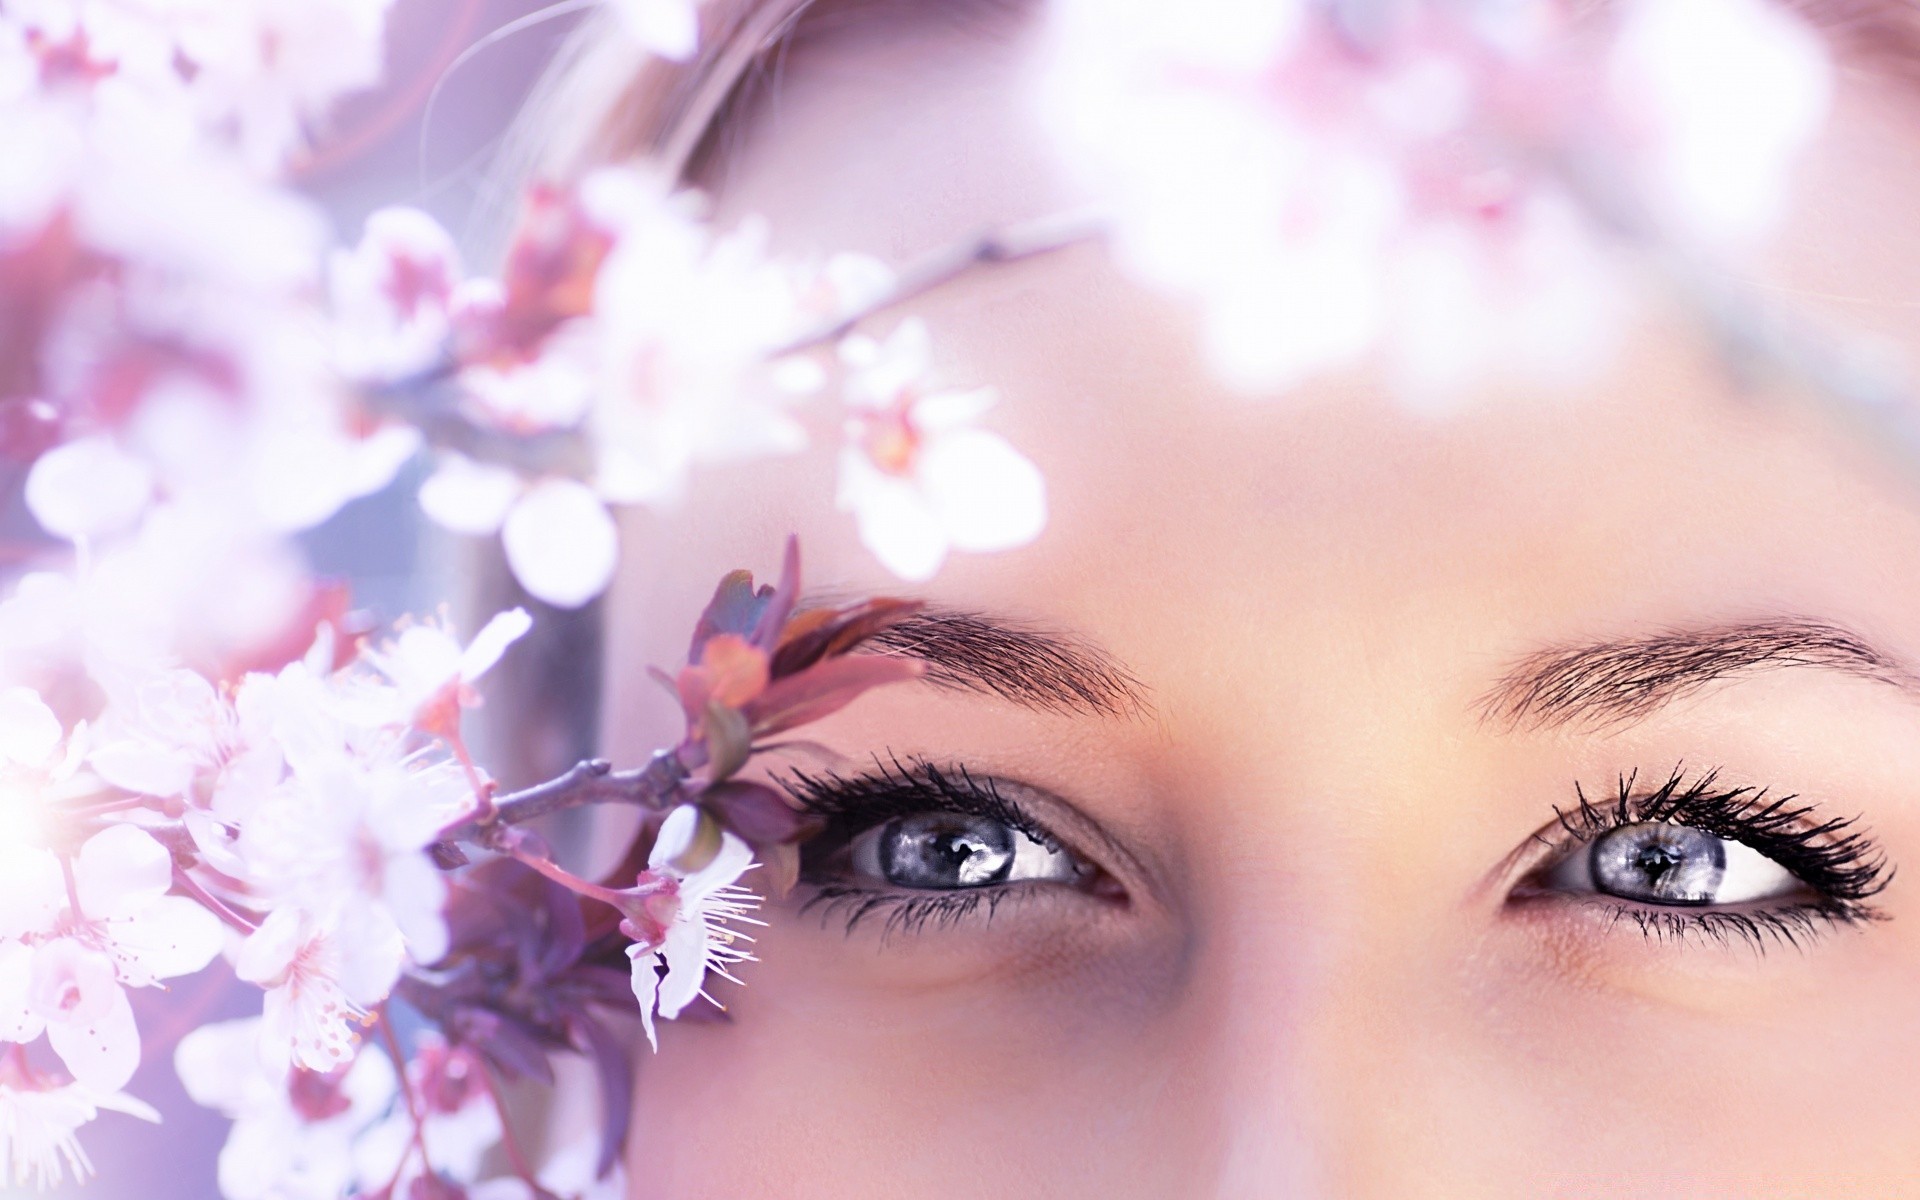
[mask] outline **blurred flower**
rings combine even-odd
[[[419,497],[423,511],[444,527],[469,534],[499,533],[507,562],[516,579],[536,598],[561,608],[577,608],[599,595],[611,580],[618,558],[618,531],[604,501],[589,486],[567,478],[550,478],[529,484],[513,471],[473,462],[456,455],[445,455],[438,470],[422,486]]]
[[[1403,396],[1430,407],[1493,375],[1549,379],[1590,368],[1618,335],[1624,279],[1603,246],[1623,232],[1652,239],[1711,231],[1716,247],[1762,232],[1781,211],[1786,167],[1824,115],[1828,69],[1811,33],[1763,0],[1649,0],[1608,16],[1621,27],[1581,37],[1565,6],[1408,4],[1384,10],[1245,0],[1208,0],[1173,10],[1146,0],[1065,0],[1054,7],[1055,52],[1047,74],[1045,111],[1088,187],[1110,208],[1116,254],[1131,273],[1195,300],[1208,362],[1232,386],[1266,392],[1379,353]]]
[[[378,210],[369,217],[358,248],[333,252],[329,273],[333,306],[335,362],[348,377],[368,381],[396,381],[431,367],[447,355],[455,290],[462,277],[460,258],[451,236],[429,215],[415,208],[395,207]]]
[[[596,1174],[597,1152],[592,1140],[573,1142],[554,1155],[538,1174],[538,1182],[547,1192],[573,1200],[627,1200],[628,1195],[626,1171],[617,1163],[604,1174]],[[487,1181],[469,1190],[470,1200],[539,1200],[524,1181],[512,1176]]]
[[[417,1147],[414,1114],[404,1105],[397,1105],[387,1119],[367,1131],[355,1144],[356,1170],[360,1179],[378,1182],[397,1180],[395,1195],[409,1195],[407,1185],[423,1175],[415,1149],[420,1145],[435,1174],[458,1184],[472,1183],[486,1154],[500,1142],[503,1127],[484,1075],[485,1067],[471,1049],[449,1045],[444,1038],[428,1032],[409,1051],[406,1076],[419,1116]]]
[[[79,1183],[92,1174],[92,1165],[78,1141],[77,1129],[95,1119],[102,1108],[158,1123],[161,1115],[148,1105],[120,1091],[102,1092],[79,1083],[54,1081],[26,1072],[12,1056],[0,1056],[0,1172],[0,1182],[10,1181],[15,1187],[31,1183],[42,1189],[60,1185],[69,1174]]]
[[[396,1089],[394,1069],[379,1052],[360,1053],[351,1063],[326,1074],[262,1062],[256,1051],[260,1038],[257,1019],[246,1019],[206,1025],[183,1036],[174,1054],[175,1067],[189,1095],[201,1105],[217,1109],[234,1121],[219,1158],[219,1187],[227,1200],[336,1200],[354,1181],[354,1141],[390,1108]]]
[[[1830,111],[1834,68],[1818,35],[1780,5],[1760,0],[1640,0],[1628,7],[1609,66],[1610,99],[1624,127],[1629,162],[1640,163],[1659,212],[1669,215],[1678,236],[1710,246],[1753,241],[1776,227],[1785,212],[1788,179],[1797,156],[1817,135]]]
[[[925,580],[937,571],[951,547],[971,551],[1001,550],[1025,544],[1037,537],[1045,522],[1045,488],[1037,468],[1004,439],[973,424],[997,399],[991,390],[931,392],[925,389],[931,351],[925,323],[913,318],[902,322],[883,344],[858,335],[843,340],[840,355],[853,372],[847,388],[849,444],[841,452],[839,507],[854,513],[862,540],[884,565],[904,579]]]

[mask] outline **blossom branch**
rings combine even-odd
[[[456,843],[464,842],[495,851],[508,849],[503,835],[513,827],[551,814],[594,805],[613,803],[657,809],[665,808],[688,777],[688,769],[675,751],[661,751],[643,768],[615,772],[612,763],[603,759],[584,760],[556,778],[492,800],[490,813],[461,822],[443,832],[433,851],[444,865],[458,865],[465,860]]]
[[[904,269],[886,291],[829,322],[774,349],[768,357],[778,358],[835,343],[863,322],[931,292],[980,267],[1017,263],[1102,238],[1107,230],[1105,216],[1097,209],[1072,210],[987,231],[970,239],[939,249]]]

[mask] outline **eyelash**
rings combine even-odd
[[[1576,782],[1577,805],[1569,811],[1554,807],[1560,840],[1538,833],[1535,838],[1554,850],[1548,869],[1604,834],[1623,825],[1659,822],[1686,826],[1744,844],[1779,864],[1817,894],[1817,899],[1752,910],[1691,910],[1634,904],[1610,898],[1584,898],[1581,902],[1612,911],[1614,921],[1631,920],[1644,936],[1661,941],[1703,937],[1723,945],[1738,938],[1760,951],[1779,943],[1797,946],[1828,928],[1885,920],[1887,915],[1866,901],[1886,888],[1894,873],[1885,855],[1868,835],[1854,828],[1856,818],[1818,818],[1814,806],[1796,803],[1794,794],[1770,799],[1766,788],[1720,786],[1716,768],[1689,780],[1682,765],[1652,792],[1636,791],[1637,772],[1620,775],[1614,799],[1596,805]],[[1528,892],[1526,880],[1512,894],[1522,900],[1563,892]]]
[[[1776,862],[1818,895],[1816,899],[1747,910],[1673,909],[1589,896],[1580,902],[1610,911],[1614,921],[1629,920],[1649,939],[1673,942],[1697,936],[1723,945],[1738,939],[1761,951],[1774,944],[1799,945],[1830,928],[1887,919],[1869,900],[1886,887],[1894,872],[1883,851],[1851,818],[1819,818],[1813,805],[1797,804],[1794,794],[1771,799],[1766,788],[1719,785],[1717,768],[1688,779],[1683,765],[1651,792],[1637,790],[1638,772],[1622,774],[1612,800],[1596,804],[1576,782],[1577,805],[1569,811],[1554,807],[1560,839],[1534,835],[1553,851],[1549,867],[1613,829],[1632,824],[1664,821],[1743,843]],[[803,808],[827,820],[827,831],[813,844],[832,854],[860,834],[894,818],[932,811],[952,812],[997,820],[1052,849],[1064,849],[1056,836],[988,780],[975,777],[963,767],[944,769],[927,760],[888,758],[863,775],[789,771],[782,782]],[[949,928],[976,917],[989,922],[1004,902],[1034,894],[1034,885],[1011,884],[950,892],[915,893],[836,882],[819,876],[821,853],[815,849],[802,872],[818,892],[802,908],[843,917],[848,934],[872,920],[882,920],[882,938]],[[1531,898],[1524,880],[1513,898]],[[1542,889],[1530,895],[1567,895]]]
[[[974,918],[989,922],[1004,902],[1032,896],[1039,888],[1058,885],[1011,883],[950,892],[907,893],[902,891],[834,882],[819,876],[821,858],[838,852],[853,838],[889,820],[934,811],[984,817],[1007,825],[1052,850],[1070,850],[1049,830],[998,789],[992,780],[975,777],[964,766],[944,769],[925,759],[876,759],[872,772],[848,776],[829,771],[816,774],[789,769],[780,781],[803,809],[826,820],[828,828],[803,851],[802,878],[818,890],[802,907],[803,913],[819,907],[824,919],[840,915],[849,934],[871,920],[883,918],[882,938],[918,933],[930,925],[942,930]]]

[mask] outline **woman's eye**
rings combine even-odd
[[[1044,844],[1020,830],[992,817],[949,812],[927,812],[898,817],[858,835],[848,845],[849,864],[855,876],[900,888],[932,890],[958,890],[1022,881],[1075,882],[1082,868],[1068,852]]]
[[[1652,905],[1702,907],[1774,899],[1808,889],[1807,885],[1784,867],[1745,844],[1689,826],[1664,822],[1641,822],[1619,826],[1576,848],[1546,873],[1543,880],[1551,889],[1574,893],[1599,893]]]

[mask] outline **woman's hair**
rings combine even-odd
[[[813,37],[892,14],[919,13],[963,27],[1004,21],[1033,10],[1036,0],[700,0],[701,41],[698,52],[685,63],[645,55],[619,27],[618,18],[602,9],[594,11],[567,40],[529,102],[510,140],[510,163],[518,178],[565,182],[608,163],[646,161],[675,182],[710,186],[745,126],[744,116],[771,96],[781,76],[784,55]]]
[[[811,37],[892,14],[928,15],[965,26],[1004,20],[1032,10],[1034,0],[700,0],[701,48],[685,63],[647,55],[605,9],[595,6],[568,38],[509,133],[497,169],[503,195],[518,195],[528,183],[568,184],[602,165],[644,162],[675,184],[712,189],[755,110],[773,98],[787,53]],[[517,786],[552,777],[577,761],[596,754],[603,651],[601,600],[574,611],[544,606],[520,589],[495,542],[477,549],[468,567],[475,582],[469,625],[515,604],[539,611],[528,645],[503,663],[478,727],[503,786]]]

